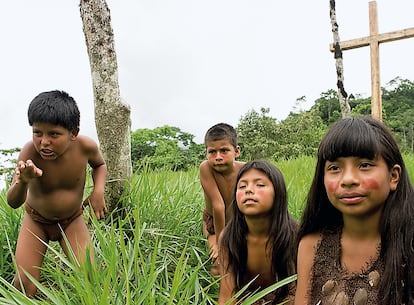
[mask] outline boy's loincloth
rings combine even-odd
[[[214,223],[213,216],[209,214],[206,210],[203,210],[203,222],[205,223],[205,227],[207,231],[210,235],[215,235]]]
[[[26,213],[32,218],[32,220],[40,224],[41,227],[45,233],[48,239],[52,241],[57,241],[61,239],[62,233],[76,218],[80,217],[83,213],[82,205],[80,205],[79,209],[70,217],[66,219],[60,220],[50,220],[45,218],[41,215],[34,209],[27,204],[24,205]]]

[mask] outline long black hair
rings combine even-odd
[[[368,117],[356,117],[342,119],[333,124],[321,142],[318,151],[318,157],[314,177],[308,195],[299,230],[297,243],[304,236],[310,233],[321,232],[326,229],[334,229],[343,226],[342,214],[332,206],[328,199],[324,184],[324,168],[326,161],[333,161],[339,157],[347,157],[352,156],[373,159],[377,157],[382,157],[390,170],[395,165],[399,165],[401,169],[400,179],[395,191],[391,191],[385,202],[380,224],[381,232],[381,246],[380,257],[384,263],[385,267],[384,273],[381,279],[379,291],[379,299],[381,303],[389,305],[414,304],[414,251],[413,247],[414,227],[414,205],[413,190],[403,158],[391,131],[381,121]]]
[[[241,168],[237,176],[235,193],[237,189],[237,183],[246,171],[253,169],[263,172],[270,180],[273,186],[275,195],[273,202],[273,208],[271,212],[271,226],[269,232],[269,238],[266,246],[271,248],[272,262],[272,271],[276,276],[275,281],[278,281],[296,273],[295,262],[296,264],[296,250],[294,242],[297,227],[297,223],[290,215],[288,211],[288,200],[285,182],[281,171],[272,164],[266,161],[257,160],[248,162]],[[220,251],[224,251],[228,259],[228,266],[234,273],[236,282],[235,289],[237,291],[247,284],[245,277],[247,260],[247,247],[246,236],[248,232],[248,228],[244,216],[238,208],[236,200],[234,200],[232,206],[232,218],[226,226],[221,239]],[[288,288],[285,284],[278,294],[278,299],[282,299],[287,296]]]

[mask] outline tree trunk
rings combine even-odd
[[[95,113],[95,122],[101,149],[107,164],[108,171],[106,192],[105,196],[108,207],[110,211],[117,207],[122,194],[125,184],[132,174],[130,135],[131,130],[130,107],[121,100],[118,82],[118,71],[114,40],[114,36],[110,21],[110,12],[105,0],[80,0],[80,11],[90,64],[93,86]]]
[[[343,65],[343,61],[342,52],[340,45],[340,41],[337,21],[336,19],[336,15],[335,0],[330,0],[330,16],[333,34],[334,56],[336,62],[337,80],[338,95],[342,116],[343,117],[349,117],[351,114],[351,110],[350,106],[348,102],[348,95],[344,87]]]

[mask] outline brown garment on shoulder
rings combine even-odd
[[[342,267],[340,259],[341,255],[341,229],[331,232],[323,232],[321,240],[317,247],[313,264],[312,273],[310,297],[310,304],[330,305],[333,304],[349,305],[353,304],[378,305],[378,289],[380,278],[384,270],[384,266],[379,257],[379,248],[377,257],[372,261],[368,261],[365,268],[359,273],[350,273]]]

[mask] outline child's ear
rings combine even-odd
[[[238,144],[235,148],[236,158],[240,156],[241,150],[240,146]]]
[[[79,127],[75,127],[77,128],[74,128],[71,132],[73,138],[77,137],[79,133]]]
[[[395,164],[391,170],[391,173],[390,188],[392,191],[396,190],[397,186],[401,176],[401,166],[397,164],[396,165]]]

